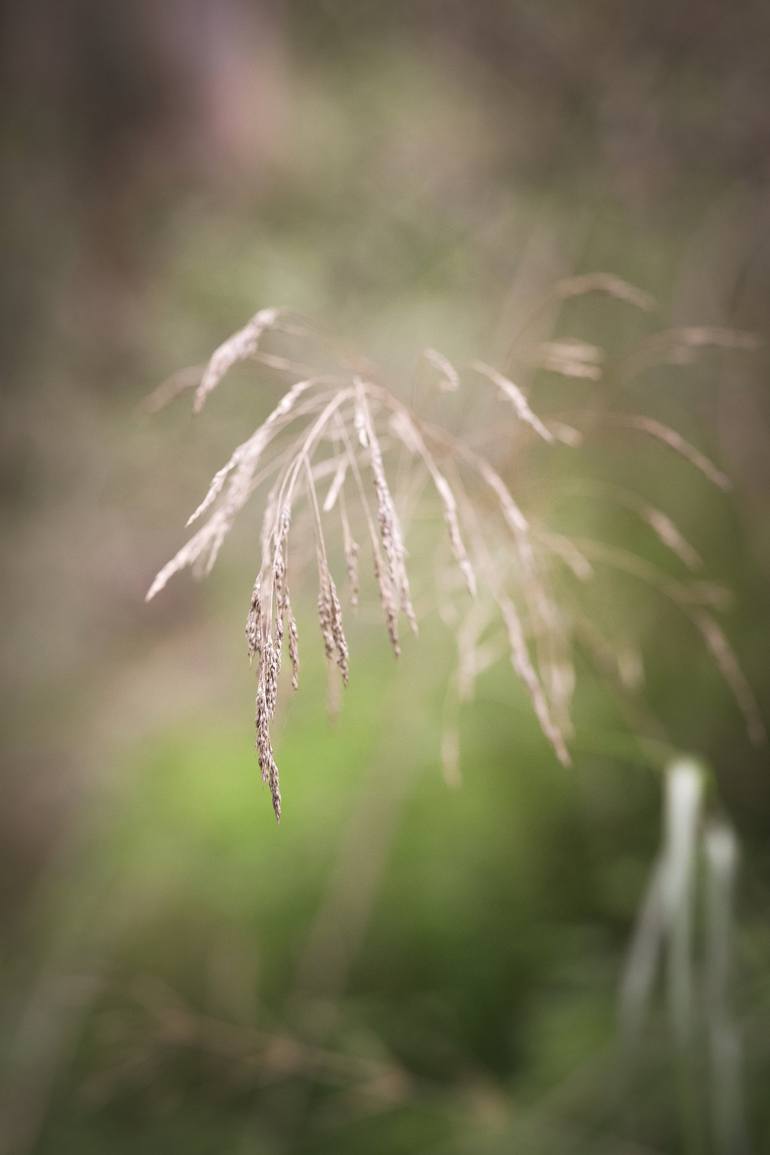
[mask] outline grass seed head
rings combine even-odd
[[[713,585],[670,576],[642,558],[600,541],[574,539],[530,523],[504,465],[472,439],[417,413],[369,367],[357,375],[344,358],[335,371],[290,381],[274,409],[215,474],[188,522],[201,524],[154,579],[146,597],[154,598],[181,569],[208,574],[241,511],[263,483],[267,489],[261,527],[262,562],[251,592],[245,629],[248,655],[256,674],[256,748],[261,774],[269,790],[276,819],[281,817],[280,778],[269,731],[280,697],[282,652],[287,643],[293,688],[299,680],[298,632],[289,589],[288,556],[292,540],[292,575],[308,565],[308,537],[294,527],[312,517],[318,580],[318,618],[335,701],[350,677],[350,657],[340,598],[332,573],[333,537],[340,542],[351,605],[359,604],[361,547],[367,540],[389,645],[399,656],[401,616],[416,633],[417,623],[409,579],[405,513],[427,483],[442,514],[452,566],[440,583],[446,621],[454,623],[458,641],[458,669],[452,691],[455,702],[470,699],[477,676],[507,653],[543,732],[561,762],[568,765],[575,672],[573,649],[584,638],[627,691],[639,689],[642,668],[639,650],[624,637],[613,643],[600,638],[555,582],[554,570],[590,592],[597,567],[610,568],[664,596],[691,620],[743,712],[752,739],[764,739],[764,727],[753,694],[714,612],[723,607]],[[297,359],[273,355],[260,347],[274,329],[304,341],[309,331],[276,309],[264,309],[214,351],[200,381],[193,405],[198,412],[232,366],[247,360],[287,374],[305,373],[312,355],[300,349]],[[581,445],[583,433],[553,416],[541,417],[512,377],[484,361],[474,361],[469,369],[488,383],[514,411],[517,447],[538,438],[554,453]],[[644,434],[672,450],[721,489],[728,479],[710,459],[673,429],[649,416],[608,412],[593,415],[595,422]],[[523,365],[594,380],[601,378],[604,351],[574,337],[542,343]],[[752,336],[730,330],[694,328],[664,331],[643,343],[636,355],[638,364],[672,350],[752,348]],[[701,557],[668,515],[636,496],[616,491],[615,497],[641,517],[687,572],[702,566]],[[650,312],[654,305],[649,295],[608,273],[572,277],[557,283],[550,301],[597,292]],[[423,358],[439,375],[438,388],[430,391],[434,406],[443,405],[443,392],[463,392],[463,373],[433,348]],[[459,782],[459,745],[456,719],[447,722],[442,751],[446,779]],[[401,503],[394,457],[407,453],[410,501]]]

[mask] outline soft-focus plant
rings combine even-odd
[[[372,364],[352,360],[304,319],[284,309],[263,309],[215,351],[196,386],[194,409],[199,412],[231,368],[245,361],[281,373],[288,385],[276,407],[217,472],[187,524],[204,522],[153,580],[147,596],[152,599],[182,568],[208,574],[238,516],[257,493],[262,492],[261,564],[253,584],[246,624],[248,654],[256,668],[256,743],[261,773],[269,788],[276,819],[281,815],[281,786],[270,730],[277,705],[283,655],[287,650],[295,690],[299,680],[299,641],[292,596],[298,572],[313,566],[317,574],[317,610],[322,643],[330,669],[347,686],[351,670],[343,604],[334,570],[333,538],[342,543],[348,602],[355,609],[361,597],[363,542],[390,645],[398,656],[402,623],[417,634],[408,552],[409,513],[427,482],[445,524],[449,560],[436,595],[458,638],[458,663],[453,686],[458,703],[470,698],[478,674],[507,654],[528,695],[542,731],[562,764],[570,762],[576,643],[586,646],[626,684],[637,680],[641,661],[632,639],[608,642],[571,592],[556,595],[564,573],[578,586],[590,583],[596,567],[608,567],[642,582],[675,603],[700,635],[741,707],[752,739],[760,742],[764,732],[754,697],[716,615],[724,600],[723,591],[690,576],[702,566],[698,553],[669,516],[632,491],[603,489],[601,499],[615,501],[641,519],[672,555],[686,576],[675,578],[636,555],[601,542],[555,532],[524,507],[490,441],[466,413],[459,429],[448,420],[448,394],[484,390],[496,395],[511,419],[504,455],[538,478],[544,466],[528,452],[538,442],[552,452],[576,452],[584,439],[580,421],[536,411],[510,366],[536,367],[568,378],[600,380],[606,353],[596,345],[572,337],[523,348],[520,333],[508,364],[499,368],[480,360],[458,367],[432,347],[422,353],[423,404],[418,408]],[[620,365],[625,378],[661,362],[687,363],[704,347],[751,348],[750,334],[719,328],[685,328],[658,332],[632,351]],[[615,432],[654,440],[681,457],[719,489],[729,484],[719,467],[674,429],[643,414],[610,412],[586,414],[593,429],[602,422]],[[647,294],[617,277],[602,273],[569,278],[555,285],[550,301],[598,292],[646,312],[654,307]],[[441,747],[448,779],[458,776],[458,740],[455,719],[450,714]],[[189,373],[164,386],[152,398],[156,407],[192,383]],[[406,455],[415,468],[396,469]],[[507,419],[502,408],[493,432]]]
[[[747,1150],[747,1130],[743,1104],[741,1039],[732,1006],[730,982],[734,949],[734,891],[738,860],[738,839],[725,818],[710,816],[707,807],[708,768],[694,759],[678,758],[667,768],[664,778],[663,841],[642,903],[621,986],[621,1021],[626,1041],[636,1049],[651,1004],[655,981],[660,970],[664,972],[668,1012],[678,1069],[683,1130],[691,1149],[699,1148],[699,1135],[710,1127],[717,1151],[728,1153]],[[704,1047],[708,1055],[707,1086],[711,1119],[709,1123],[697,1075],[699,1053]],[[703,891],[703,936],[698,935],[699,895]]]

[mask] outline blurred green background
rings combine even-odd
[[[446,787],[438,754],[453,640],[432,606],[430,572],[419,581],[422,634],[396,665],[367,614],[351,629],[352,679],[340,718],[327,721],[322,654],[313,652],[313,589],[298,599],[305,643],[302,692],[282,703],[276,734],[286,813],[276,828],[252,748],[253,689],[241,635],[255,564],[256,510],[244,519],[208,583],[180,580],[148,607],[142,600],[152,575],[173,550],[209,476],[277,400],[279,383],[229,382],[197,421],[185,402],[149,416],[141,399],[168,374],[197,363],[259,307],[276,303],[309,313],[352,348],[406,381],[423,346],[501,364],[512,334],[559,277],[602,269],[627,277],[659,300],[654,318],[605,300],[577,301],[553,319],[557,331],[623,350],[661,326],[730,325],[770,337],[770,9],[766,4],[554,2],[303,3],[298,0],[169,0],[168,4],[36,0],[1,6],[4,400],[2,439],[3,760],[0,1152],[16,1155],[125,1152],[564,1152],[635,1154],[770,1149],[770,963],[767,751],[750,746],[740,714],[688,622],[649,591],[619,579],[602,586],[599,625],[641,640],[645,657],[644,705],[667,748],[696,752],[711,769],[709,807],[729,819],[741,842],[731,992],[741,1040],[746,1137],[692,1131],[662,991],[629,1058],[618,1045],[617,998],[622,966],[661,835],[661,757],[635,735],[615,694],[580,664],[574,768],[557,765],[509,668],[496,665],[461,712],[462,786]],[[717,460],[735,483],[725,496],[660,447],[600,438],[569,461],[569,475],[530,481],[525,494],[550,509],[550,483],[600,477],[636,490],[674,515],[735,602],[724,623],[767,719],[770,714],[767,595],[770,568],[767,346],[754,353],[707,351],[693,365],[660,367],[631,382],[604,382],[624,407],[670,422]],[[567,529],[594,532],[676,572],[650,533],[610,508],[590,515],[577,498],[553,513]],[[526,382],[569,408],[591,405],[593,385]],[[714,1092],[703,1048],[687,1058],[703,1119]]]

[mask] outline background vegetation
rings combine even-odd
[[[352,634],[353,679],[337,724],[326,722],[323,662],[307,646],[304,692],[283,706],[277,730],[287,815],[276,829],[252,750],[252,684],[241,642],[256,536],[243,524],[208,584],[181,581],[148,609],[142,596],[209,475],[275,399],[277,386],[224,388],[202,424],[182,406],[151,417],[140,406],[146,392],[181,365],[196,364],[259,305],[283,304],[308,312],[399,379],[424,345],[495,361],[532,304],[559,276],[602,268],[625,276],[657,296],[661,323],[732,325],[770,337],[768,6],[679,3],[324,3],[182,0],[163,5],[41,1],[3,7],[2,208],[5,393],[2,429],[3,769],[0,998],[4,1152],[360,1152],[659,1152],[768,1149],[770,777],[713,665],[673,609],[623,584],[607,584],[606,621],[623,620],[644,643],[648,731],[710,766],[709,805],[737,829],[741,846],[731,991],[742,1043],[747,1138],[688,1126],[691,1087],[705,1119],[710,1095],[705,1051],[694,1050],[684,1086],[661,991],[628,1063],[621,1062],[616,1005],[622,965],[661,835],[661,763],[631,736],[619,701],[588,669],[580,671],[575,768],[557,765],[510,673],[488,672],[462,716],[463,786],[447,789],[437,755],[452,640],[434,613],[425,581],[422,636],[395,666],[382,633],[363,618]],[[727,627],[768,719],[767,584],[770,565],[767,346],[751,356],[714,352],[690,366],[661,368],[622,388],[629,406],[671,422],[718,460],[735,484],[724,497],[663,452],[604,440],[574,467],[641,491],[684,524],[712,574],[736,594]],[[649,330],[649,322],[594,299],[562,312],[557,329],[621,349]],[[656,561],[656,541],[618,512],[605,511],[590,527]],[[578,502],[559,515],[576,530],[589,516]],[[577,406],[591,395],[573,381]]]

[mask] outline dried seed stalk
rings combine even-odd
[[[255,712],[256,746],[261,775],[269,789],[276,818],[281,816],[281,789],[270,729],[278,704],[284,645],[288,649],[292,687],[299,686],[299,639],[289,586],[289,538],[308,547],[296,518],[311,514],[318,576],[318,614],[322,643],[330,666],[332,695],[350,680],[350,657],[340,600],[330,564],[323,520],[336,511],[350,603],[359,604],[360,584],[356,515],[368,546],[389,642],[396,656],[400,653],[399,624],[401,614],[417,630],[407,565],[404,519],[424,482],[432,486],[446,526],[452,558],[451,572],[442,578],[448,620],[457,624],[458,668],[451,695],[456,704],[470,698],[476,678],[507,651],[543,732],[561,762],[569,764],[567,738],[572,735],[571,705],[575,682],[573,645],[584,633],[585,614],[554,593],[563,567],[577,579],[588,597],[595,565],[608,566],[645,583],[675,603],[693,622],[744,713],[751,738],[764,739],[764,726],[751,690],[714,612],[724,601],[723,592],[705,583],[676,579],[641,558],[602,542],[579,540],[533,527],[496,462],[445,427],[422,419],[381,382],[354,373],[344,361],[338,371],[293,381],[265,420],[217,472],[188,523],[207,518],[157,575],[146,596],[152,599],[179,570],[191,567],[196,574],[209,572],[237,517],[260,484],[270,479],[261,528],[262,562],[250,595],[245,631],[248,656],[256,675]],[[248,358],[283,373],[305,372],[307,359],[266,353],[257,347],[271,328],[305,339],[307,327],[290,324],[277,309],[260,312],[215,351],[200,381],[194,404],[198,411],[232,366]],[[495,386],[523,424],[551,447],[579,445],[583,434],[561,420],[540,418],[518,385],[484,361],[473,361],[471,368]],[[570,376],[599,379],[604,355],[597,346],[566,337],[539,345],[531,363]],[[602,420],[649,435],[680,455],[721,489],[729,485],[721,470],[677,432],[648,416],[602,413]],[[613,496],[643,519],[663,543],[691,571],[701,566],[701,558],[667,513],[619,490]],[[750,348],[750,336],[729,330],[692,328],[659,334],[642,349]],[[646,310],[653,300],[623,280],[601,273],[560,281],[549,300],[598,291]],[[388,477],[390,452],[404,447],[415,460],[408,500],[397,503]],[[639,652],[624,640],[614,651],[602,642],[622,682],[636,685],[642,667]],[[459,389],[460,377],[453,365],[433,348],[423,355],[441,377],[433,401],[440,403],[440,392]],[[459,781],[459,738],[455,719],[445,726],[442,750],[447,780]],[[477,600],[462,602],[461,582]],[[317,485],[327,486],[321,507]],[[294,569],[305,563],[292,552]]]

